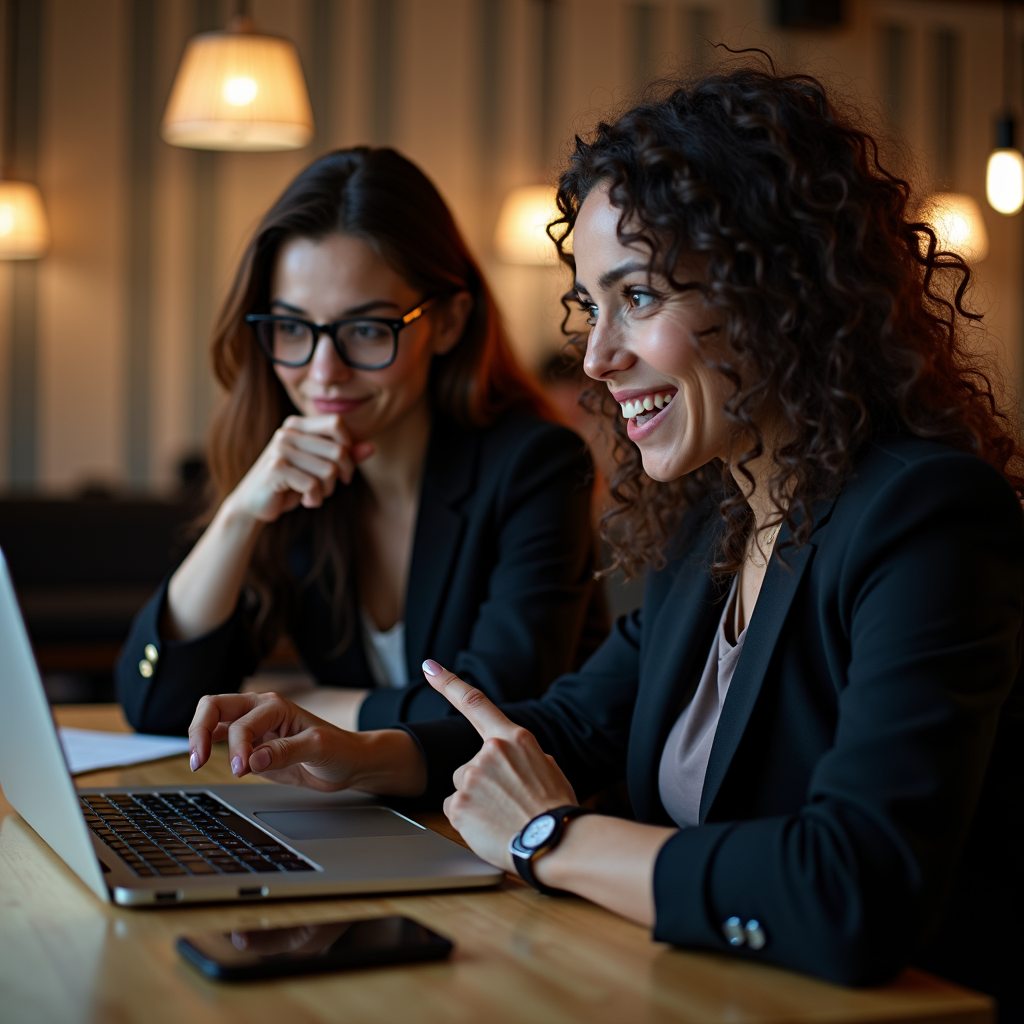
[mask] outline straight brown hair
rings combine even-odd
[[[227,393],[211,424],[207,454],[213,494],[209,517],[238,484],[286,417],[297,413],[245,319],[246,314],[269,312],[271,281],[280,246],[294,238],[320,239],[335,232],[363,239],[412,286],[440,302],[464,290],[474,301],[462,338],[448,353],[434,358],[428,386],[432,410],[469,429],[490,425],[508,410],[519,409],[552,419],[550,408],[538,388],[517,364],[493,296],[439,192],[418,167],[391,148],[358,147],[329,153],[308,166],[288,186],[266,214],[248,245],[211,340],[214,375]],[[255,605],[258,648],[268,650],[289,620],[296,587],[317,584],[331,603],[338,653],[350,643],[354,622],[350,592],[353,489],[340,486],[319,510],[297,508],[263,530],[247,577],[247,596]],[[299,580],[285,563],[288,547],[305,531],[312,531],[313,564]]]

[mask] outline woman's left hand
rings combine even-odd
[[[483,693],[429,659],[423,665],[425,679],[471,723],[485,741],[474,758],[454,772],[453,780],[457,791],[445,800],[444,810],[448,818],[476,854],[493,865],[514,873],[515,869],[508,847],[512,837],[534,817],[555,807],[577,803],[572,787],[552,758],[543,751],[532,733],[512,722]]]

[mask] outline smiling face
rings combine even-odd
[[[381,370],[353,370],[342,361],[326,333],[319,336],[312,360],[302,367],[273,366],[294,406],[304,415],[341,414],[355,441],[371,440],[391,428],[425,399],[431,359],[457,344],[465,323],[465,315],[459,316],[462,303],[457,295],[451,302],[430,306],[426,314],[401,330],[395,362]],[[401,277],[361,238],[334,233],[322,239],[293,238],[281,246],[271,281],[271,313],[290,314],[319,323],[329,323],[355,316],[399,319],[426,298]]]
[[[706,365],[696,340],[719,323],[697,289],[678,292],[662,277],[648,273],[648,252],[641,246],[624,246],[616,234],[620,211],[610,204],[605,188],[593,190],[582,205],[573,233],[578,293],[592,323],[584,366],[587,375],[606,384],[628,421],[627,433],[640,449],[645,472],[656,481],[671,481],[717,458],[727,459],[732,448],[732,429],[723,408],[735,388],[722,374]],[[705,352],[715,341],[704,340]],[[701,279],[695,270],[692,279],[695,284]],[[681,273],[676,276],[685,281],[690,276]]]

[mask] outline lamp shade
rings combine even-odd
[[[919,213],[920,219],[930,224],[936,235],[938,251],[950,251],[958,253],[969,263],[981,262],[988,254],[988,237],[980,207],[976,200],[968,194],[939,192],[928,196],[922,204]]]
[[[190,39],[177,74],[163,121],[162,130],[163,139],[173,145],[200,149],[246,151],[265,151],[301,148],[313,138],[314,123],[306,86],[296,50],[289,41],[244,30],[203,33]]]
[[[519,186],[510,192],[503,203],[496,228],[494,242],[496,254],[504,261],[517,264],[550,265],[557,262],[557,252],[546,232],[547,225],[560,217],[555,200],[555,189],[547,185]]]
[[[0,260],[38,259],[44,256],[49,246],[50,236],[47,219],[40,192],[34,184],[24,182],[0,180]]]
[[[989,204],[997,211],[1005,215],[1015,215],[1024,205],[1024,156],[1016,148],[997,148],[989,155],[986,178],[986,193]]]

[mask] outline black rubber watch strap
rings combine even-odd
[[[568,822],[583,815],[594,812],[576,805],[566,805],[549,810],[536,816],[515,836],[510,844],[510,852],[519,875],[528,884],[543,894],[553,896],[570,895],[567,891],[553,888],[545,885],[538,880],[533,870],[534,862],[557,847],[563,836]],[[552,833],[544,843],[531,851],[527,850],[519,844],[520,838],[533,822],[547,815],[555,816],[556,824]]]

